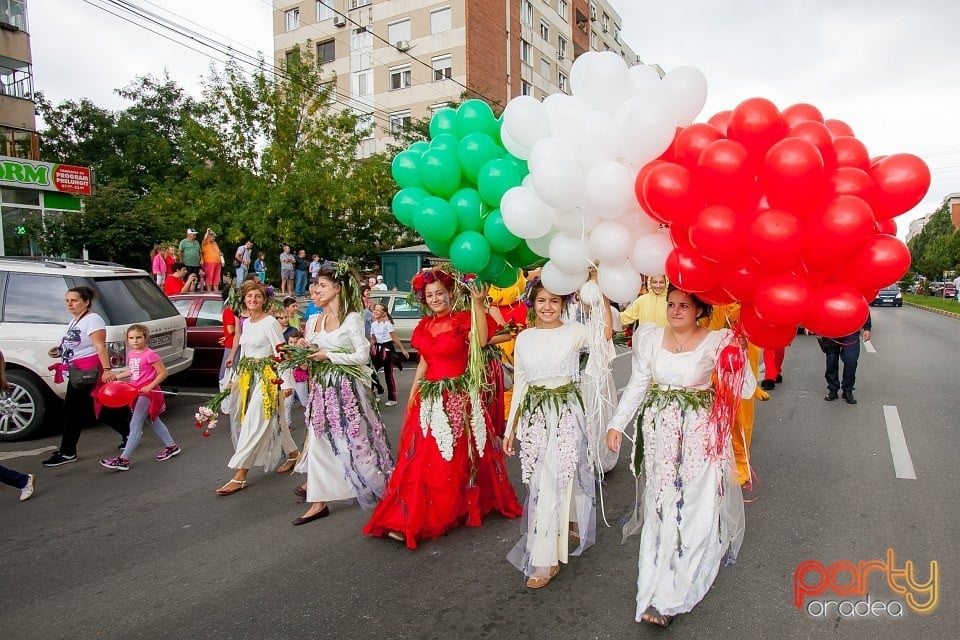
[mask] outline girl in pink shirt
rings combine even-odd
[[[133,324],[128,328],[126,335],[127,345],[127,371],[117,375],[118,378],[129,377],[132,385],[138,388],[140,395],[131,403],[132,415],[128,439],[121,455],[115,458],[100,460],[101,465],[111,470],[128,471],[130,464],[130,457],[138,445],[143,431],[144,422],[149,418],[152,429],[163,442],[164,447],[155,459],[161,462],[180,454],[181,450],[174,441],[168,429],[158,417],[165,409],[164,398],[158,387],[167,376],[167,371],[163,362],[158,354],[147,346],[150,331],[145,325]]]

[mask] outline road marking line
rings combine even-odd
[[[865,341],[864,344],[865,349],[867,353],[877,353],[877,349],[873,346],[872,341]]]
[[[3,452],[0,452],[0,461],[13,459],[23,457],[41,455],[57,449],[57,447],[52,445],[49,446],[31,450]]]
[[[891,452],[897,478],[906,479],[916,479],[914,467],[905,439],[899,414],[896,406],[884,405],[883,410]]]

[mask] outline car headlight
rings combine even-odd
[[[111,367],[121,367],[126,364],[125,351],[125,341],[119,341],[117,342],[107,342],[108,358]]]
[[[902,293],[898,293],[895,297],[899,299],[902,298]]]

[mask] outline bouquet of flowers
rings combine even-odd
[[[230,395],[230,388],[228,387],[215,395],[206,403],[198,408],[195,414],[195,425],[198,429],[202,429],[201,434],[202,437],[209,437],[211,429],[215,429],[218,423],[219,411],[223,401]]]

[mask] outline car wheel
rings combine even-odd
[[[0,399],[0,441],[9,441],[25,439],[38,435],[43,426],[46,413],[47,397],[39,381],[29,372],[17,370],[8,370],[7,379],[10,389]]]

